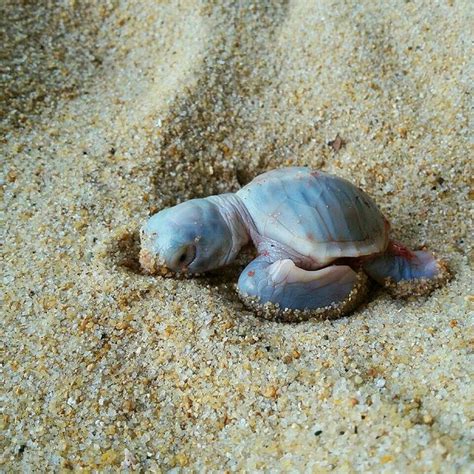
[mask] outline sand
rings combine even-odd
[[[472,254],[472,144],[472,49],[473,5],[469,0],[368,2],[307,1],[237,2],[186,1],[94,2],[18,2],[2,1],[1,150],[3,169],[3,277],[0,471],[5,472],[123,471],[180,472],[472,472],[473,387]],[[366,304],[347,317],[332,321],[285,324],[259,319],[238,300],[233,287],[248,255],[224,271],[191,280],[160,279],[142,274],[137,263],[137,228],[152,212],[189,198],[236,190],[263,170],[290,165],[308,165],[346,177],[367,191],[391,220],[395,236],[411,246],[428,246],[448,261],[455,277],[431,296],[399,300],[374,287]]]

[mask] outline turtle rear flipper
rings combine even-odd
[[[437,260],[431,252],[425,251],[406,251],[394,253],[389,251],[366,262],[363,266],[368,275],[390,291],[394,296],[403,297],[424,295],[429,293],[446,282],[449,278],[450,274],[446,264],[442,260]]]

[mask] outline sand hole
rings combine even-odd
[[[129,272],[136,274],[142,275],[146,274],[142,269],[139,262],[140,242],[140,238],[138,229],[133,231],[127,230],[124,231],[119,234],[117,239],[110,245],[109,252],[112,261],[117,267]]]
[[[237,293],[236,285],[241,273],[251,260],[253,260],[257,255],[256,250],[252,245],[248,245],[241,250],[241,251],[234,262],[227,266],[219,269],[214,270],[201,276],[199,280],[204,284],[211,286],[216,293],[220,295],[232,305],[238,304],[242,305],[243,304]]]

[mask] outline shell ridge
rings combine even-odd
[[[345,211],[341,206],[341,201],[347,198],[336,180],[332,179],[327,179],[325,186],[325,202],[327,203],[328,207],[327,215],[328,219],[327,225],[332,231],[330,235],[330,242],[354,242],[354,236],[352,235],[349,239],[340,237],[346,235],[351,235],[353,231],[351,224]]]
[[[319,209],[319,204],[321,201],[321,197],[324,191],[323,187],[319,185],[319,180],[314,176],[311,175],[312,179],[311,181],[314,181],[314,187],[318,192],[314,199],[315,199],[315,203],[313,204],[310,203],[310,196],[306,193],[302,193],[306,202],[308,207],[314,210],[319,218],[319,222],[323,225],[327,235],[331,237],[331,232],[328,226]],[[324,243],[327,241],[318,241]]]
[[[315,221],[318,220],[319,224],[323,225],[327,235],[330,236],[331,234],[325,221],[322,216],[320,212],[317,204],[313,205],[310,204],[311,200],[309,196],[305,193],[305,189],[301,194],[304,202],[300,202],[290,197],[296,204],[300,205],[304,205],[315,212],[317,215]],[[321,201],[321,196],[323,191],[319,185],[318,180],[313,175],[311,181],[315,181],[317,184],[314,185],[318,192],[318,196],[314,197],[317,203],[320,199]],[[322,245],[325,241],[318,240]]]
[[[349,194],[345,192],[344,187],[339,185],[340,183],[333,179],[328,179],[328,189],[329,199],[331,200],[333,212],[337,216],[331,215],[330,222],[334,229],[334,233],[331,237],[333,242],[353,242],[360,239],[360,235],[364,235],[360,231],[360,227],[353,228],[352,226],[353,222],[349,218],[348,214],[345,211],[345,207],[352,204]],[[355,232],[357,236],[352,235],[350,239],[341,239],[340,236],[354,234]],[[343,209],[341,206],[341,201],[343,201],[346,205]],[[338,199],[334,199],[336,195]]]
[[[359,233],[359,235],[363,236],[363,241],[368,239],[367,231],[364,231],[363,226],[360,224],[363,220],[360,215],[356,197],[356,195],[353,188],[351,187],[349,192],[349,187],[342,187],[338,189],[342,193],[349,203],[352,203],[354,211],[354,222],[357,226]],[[351,197],[350,190],[352,195]]]

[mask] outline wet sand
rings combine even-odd
[[[0,14],[4,36],[1,108],[4,222],[3,226],[2,395],[0,470],[5,472],[82,470],[86,472],[124,470],[190,472],[470,472],[474,413],[472,402],[472,247],[470,115],[473,65],[469,49],[473,10],[471,1],[299,2],[234,2],[144,1],[120,4],[65,2],[48,8],[38,3],[3,2]],[[152,212],[189,198],[236,190],[263,170],[292,165],[307,165],[346,177],[367,191],[389,217],[396,237],[412,247],[426,245],[448,261],[455,278],[429,297],[397,300],[375,286],[364,306],[336,321],[283,324],[259,319],[240,302],[233,288],[248,255],[224,271],[191,280],[160,279],[142,274],[137,261],[137,228]]]

